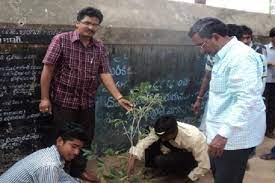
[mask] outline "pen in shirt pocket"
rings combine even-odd
[[[94,61],[95,56],[94,53],[89,55],[90,61],[90,63],[93,63]]]
[[[89,60],[91,64],[94,62],[94,58],[95,58],[94,54],[90,54],[88,57]]]

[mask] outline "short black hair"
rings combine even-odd
[[[274,27],[270,30],[269,37],[274,37],[275,35],[275,27]]]
[[[88,136],[81,125],[73,122],[67,122],[62,128],[58,130],[57,137],[61,137],[62,139],[62,140],[66,141],[75,140],[75,139],[84,142],[84,144],[88,144],[90,141]]]
[[[99,19],[99,23],[101,23],[103,20],[103,15],[101,11],[100,10],[93,7],[88,7],[81,9],[77,14],[77,21],[82,21],[80,20],[84,19],[85,16],[93,17],[97,17]]]
[[[177,121],[175,117],[173,116],[162,116],[155,122],[154,129],[156,134],[160,136],[163,136],[164,135],[173,133],[177,131]]]
[[[191,27],[189,33],[187,34],[191,37],[196,33],[198,33],[200,37],[204,38],[208,38],[208,39],[212,38],[212,34],[215,33],[219,34],[219,35],[224,37],[227,36],[227,26],[223,22],[216,18],[210,17],[206,17],[201,19],[200,19]]]
[[[241,26],[240,26],[236,24],[227,24],[228,34],[228,36],[236,36],[239,41],[242,37],[243,35],[243,32]]]
[[[252,37],[253,33],[252,29],[245,25],[241,25],[242,33],[242,35],[251,35]]]

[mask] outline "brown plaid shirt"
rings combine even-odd
[[[61,106],[61,107],[73,109],[86,109],[93,106],[95,102],[96,91],[99,85],[99,74],[104,73],[110,73],[110,67],[108,58],[108,54],[103,44],[93,39],[86,48],[84,47],[79,38],[79,34],[76,30],[71,32],[67,32],[56,35],[49,46],[46,54],[43,60],[43,64],[48,64],[55,65],[54,76],[51,85],[52,95],[54,103]]]

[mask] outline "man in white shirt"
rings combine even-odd
[[[234,37],[229,37],[226,26],[223,22],[215,18],[209,17],[198,20],[191,28],[189,34],[194,44],[200,47],[202,53],[209,54],[213,57],[213,66],[211,74],[211,78],[209,92],[209,98],[206,119],[206,134],[210,157],[211,167],[215,181],[215,183],[240,183],[243,179],[248,158],[251,151],[263,141],[265,129],[265,107],[262,96],[262,92],[263,84],[262,80],[263,72],[263,62],[260,55],[252,49],[239,41]]]
[[[171,173],[180,173],[180,175],[187,176],[190,182],[197,180],[209,171],[210,166],[207,148],[206,139],[203,133],[199,131],[199,129],[194,126],[185,123],[177,122],[175,117],[170,116],[164,116],[157,120],[154,126],[149,135],[145,138],[139,141],[136,146],[132,147],[129,152],[131,156],[128,162],[128,172],[132,171],[135,165],[135,160],[141,160],[145,155],[145,166],[150,167]]]

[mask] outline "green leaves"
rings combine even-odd
[[[127,112],[126,114],[128,117],[128,121],[120,119],[115,119],[110,121],[110,124],[114,125],[115,128],[123,126],[124,133],[128,138],[132,146],[134,142],[133,142],[135,137],[138,136],[138,140],[140,137],[144,137],[140,129],[140,122],[143,120],[147,121],[151,112],[153,111],[155,107],[162,107],[163,97],[158,93],[159,89],[155,87],[154,87],[148,82],[143,82],[138,86],[130,90],[130,94],[127,98],[135,104],[135,106],[132,110]]]
[[[97,154],[96,156],[97,152],[97,145],[96,144],[92,144],[90,149],[82,149],[83,153],[83,155],[86,159],[90,160],[95,159],[97,158]]]
[[[153,87],[152,86],[149,82],[144,82],[142,83],[138,86],[131,90],[130,91],[129,99],[132,101],[139,102],[147,102],[148,100],[148,99],[152,98],[152,96],[153,94],[158,92],[158,89]]]
[[[129,96],[127,98],[135,104],[133,110],[129,111],[124,115],[127,120],[119,119],[114,119],[107,122],[116,128],[122,128],[123,130],[122,134],[126,135],[130,142],[131,146],[135,145],[134,144],[134,139],[139,138],[137,139],[144,138],[149,132],[141,128],[141,123],[143,120],[146,121],[148,120],[152,111],[157,107],[162,107],[163,97],[157,92],[159,92],[158,88],[154,87],[149,83],[145,82],[134,88],[130,90]],[[119,168],[115,167],[107,167],[108,163],[107,161],[105,164],[104,160],[94,155],[96,151],[96,146],[90,148],[93,150],[84,150],[84,153],[87,157],[92,158],[97,160],[97,173],[98,177],[102,177],[112,182],[118,181],[123,182],[129,179],[126,172],[126,167],[127,161],[121,161]],[[124,149],[120,151],[115,151],[109,147],[104,153],[104,155],[112,156],[120,154]]]
[[[116,128],[121,125],[126,124],[127,124],[127,121],[120,119],[113,119],[115,120],[111,120],[109,123],[113,125],[114,125],[115,129]]]

